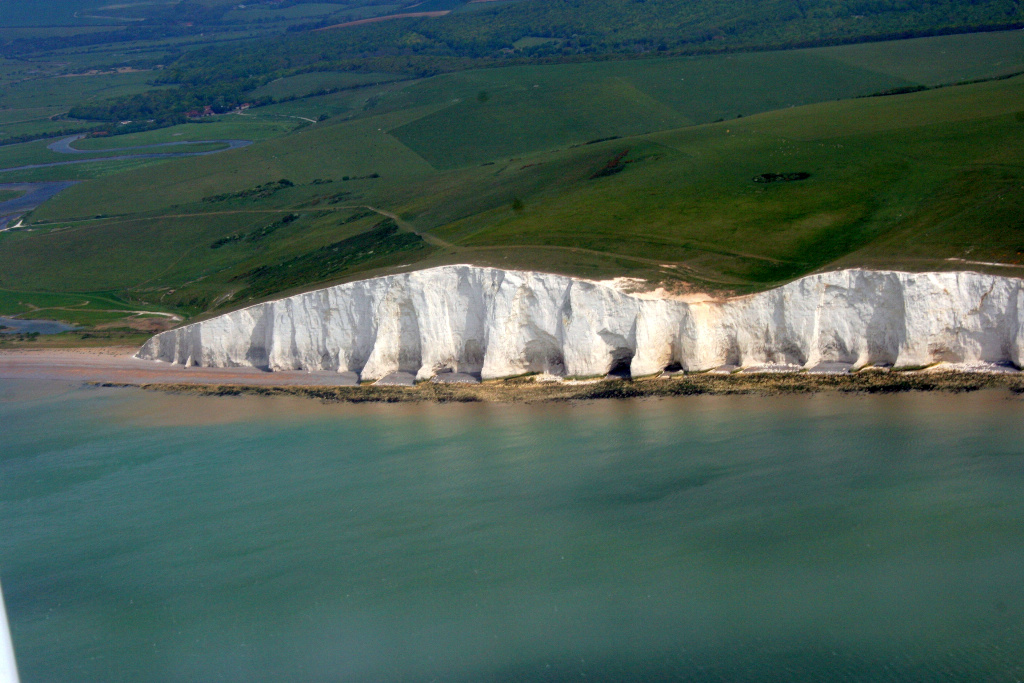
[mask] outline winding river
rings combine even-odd
[[[252,144],[252,140],[239,140],[233,139],[190,141],[186,141],[120,148],[112,150],[79,150],[72,147],[73,143],[85,136],[80,134],[61,139],[48,145],[47,148],[55,152],[67,154],[91,154],[121,150],[128,151],[170,147],[174,146],[219,143],[228,144],[226,148],[197,152],[155,152],[96,157],[64,161],[25,165],[0,169],[0,173],[85,163],[97,161],[110,161],[201,156],[211,155],[234,149],[245,147]]]
[[[16,183],[0,184],[0,191],[9,191],[22,193],[13,199],[0,202],[0,232],[8,229],[8,225],[15,222],[19,217],[32,210],[68,187],[74,185],[75,181],[56,181],[52,182]]]
[[[82,150],[74,148],[72,144],[86,136],[80,134],[63,138],[46,145],[53,152],[72,155],[94,154],[111,151],[138,151],[189,145],[217,143],[228,145],[221,149],[193,152],[147,152],[95,157],[1,168],[0,173],[23,171],[51,167],[105,161],[188,157],[211,155],[252,145],[252,140],[228,139],[174,142],[119,148],[112,150]],[[24,193],[14,199],[0,202],[0,232],[5,230],[20,217],[75,183],[73,180],[52,182],[18,183],[0,184],[0,189]]]

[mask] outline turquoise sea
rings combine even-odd
[[[23,681],[847,681],[1017,681],[1024,677],[1024,400],[1003,392],[879,396],[717,397],[525,405],[327,405],[300,399],[204,398],[0,379],[0,571]]]

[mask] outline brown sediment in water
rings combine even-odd
[[[688,374],[631,380],[613,379],[590,382],[539,381],[533,376],[488,381],[478,384],[441,384],[423,381],[411,387],[368,385],[340,387],[337,373],[267,372],[252,368],[187,368],[177,365],[134,359],[135,348],[120,348],[0,351],[0,378],[76,381],[98,386],[125,387],[202,396],[288,396],[347,403],[472,402],[507,403],[701,395],[765,395],[802,394],[831,391],[849,393],[889,393],[917,391],[967,392],[1000,387],[1016,394],[1024,393],[1024,373],[999,374],[963,371],[943,371],[933,368],[922,371],[864,371],[845,374],[778,373]]]

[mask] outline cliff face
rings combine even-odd
[[[677,365],[688,370],[705,370],[728,364],[747,366],[774,364],[809,367],[828,362],[914,366],[941,361],[1021,364],[1024,341],[1024,293],[1021,280],[970,273],[914,273],[848,270],[809,276],[774,290],[721,302],[687,303],[675,300],[638,298],[600,284],[556,275],[465,266],[444,267],[344,284],[257,305],[156,335],[140,349],[139,358],[206,366],[250,366],[274,370],[356,371],[367,381],[402,369],[423,379],[445,370],[480,374],[486,379],[537,371],[569,376],[592,376],[627,368],[637,377]]]

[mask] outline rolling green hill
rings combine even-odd
[[[257,144],[218,155],[141,164],[126,174],[113,162],[97,161],[87,179],[34,211],[26,228],[0,234],[0,289],[22,292],[109,292],[127,301],[196,316],[323,284],[442,263],[462,262],[553,271],[589,277],[634,275],[675,287],[740,292],[766,288],[820,268],[859,265],[927,270],[965,267],[1019,275],[1024,251],[1024,77],[1002,77],[1020,62],[1018,33],[903,40],[900,51],[885,43],[783,52],[479,70],[361,89],[358,103],[348,91],[293,102],[297,107],[347,98],[348,108],[322,123],[282,124],[286,103],[274,115],[262,114],[83,143],[98,150],[167,141],[243,137],[250,131]],[[962,75],[990,77],[987,81],[884,96],[859,96],[951,82]],[[980,46],[971,57],[941,58],[967,42]],[[935,57],[925,69],[919,62],[928,53]]]
[[[820,101],[868,94],[910,84],[906,81],[801,52],[787,52],[627,62],[593,63],[544,67],[515,67],[459,73],[430,81],[431,90],[443,83],[451,94],[445,107],[392,131],[393,135],[438,168],[453,168],[615,135],[628,136],[741,116]],[[416,86],[402,93],[416,100]]]

